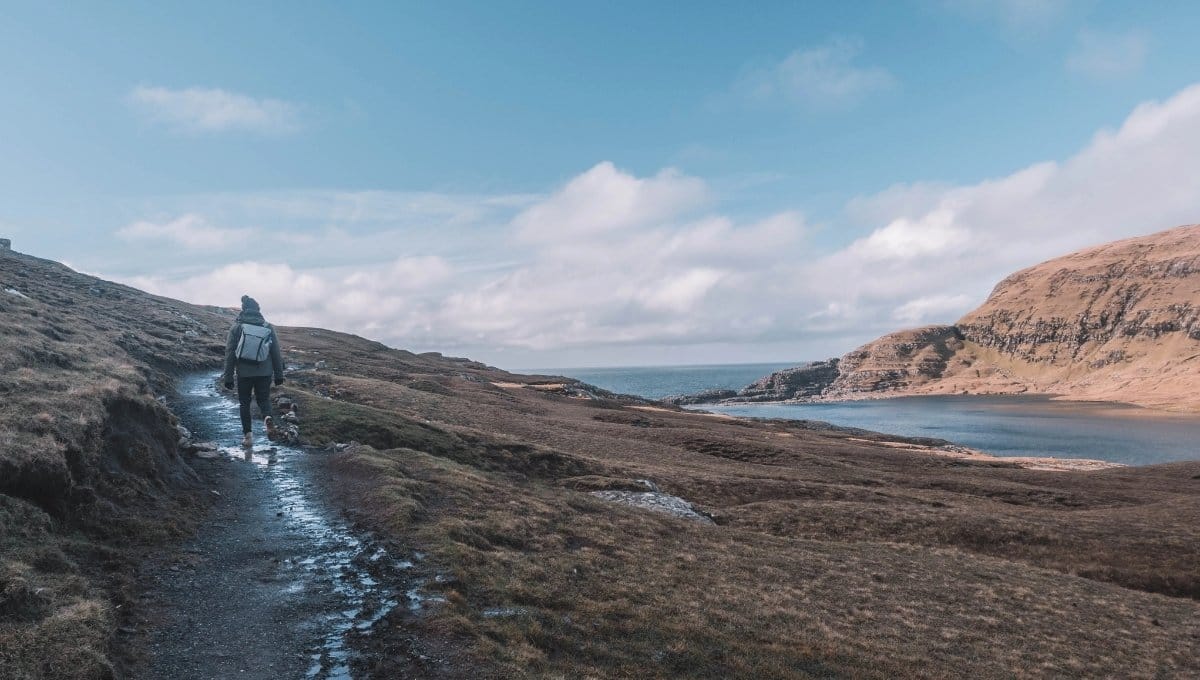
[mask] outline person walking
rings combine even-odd
[[[235,370],[241,422],[244,435],[242,445],[248,448],[253,446],[251,407],[252,394],[256,400],[269,438],[273,433],[274,427],[270,392],[273,375],[276,387],[284,383],[284,368],[280,350],[273,326],[264,320],[258,302],[246,294],[241,297],[242,311],[230,329],[227,340],[223,378],[225,389],[233,389]]]

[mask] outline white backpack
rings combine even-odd
[[[269,360],[273,335],[271,328],[245,323],[241,327],[241,335],[236,350],[236,356],[239,360],[253,362],[261,362]]]

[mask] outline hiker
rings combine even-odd
[[[237,387],[242,427],[244,434],[242,445],[250,449],[253,444],[250,402],[253,393],[263,417],[268,437],[274,432],[270,391],[273,376],[276,387],[284,382],[284,367],[277,339],[273,328],[262,316],[259,305],[253,298],[246,295],[241,297],[242,311],[230,329],[227,340],[223,382],[226,389],[233,389],[235,367],[237,375]]]

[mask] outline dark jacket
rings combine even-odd
[[[277,381],[284,378],[284,367],[279,346],[279,338],[273,327],[265,321],[260,312],[254,311],[243,311],[230,329],[227,340],[223,381],[227,383],[233,380],[235,369],[238,377],[260,377],[273,375]],[[270,361],[254,362],[236,359],[237,346],[241,338],[243,322],[271,328],[273,337],[270,349]]]

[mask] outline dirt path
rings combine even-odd
[[[313,454],[298,449],[271,445],[260,434],[252,453],[235,445],[241,434],[235,405],[214,389],[215,375],[198,375],[183,380],[175,410],[196,439],[224,445],[216,457],[195,463],[219,497],[194,538],[158,563],[145,567],[146,625],[124,632],[142,637],[149,658],[134,677],[183,679],[218,678],[352,678],[355,655],[350,646],[354,636],[366,634],[406,597],[392,590],[412,563],[394,557],[365,537],[356,534],[323,502],[311,476],[316,466],[309,460]]]

